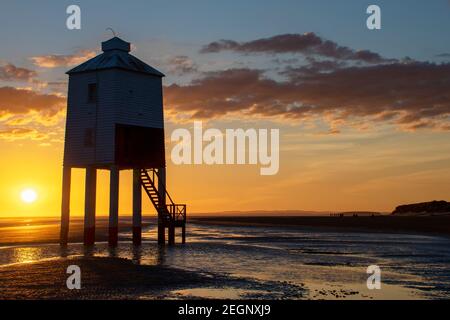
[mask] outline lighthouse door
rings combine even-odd
[[[159,128],[153,128],[129,125],[117,124],[116,127],[116,148],[115,153],[116,163],[123,168],[134,168],[138,167],[143,168],[158,168],[165,167],[164,136],[164,130]]]

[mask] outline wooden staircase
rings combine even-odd
[[[175,244],[175,228],[178,227],[182,228],[182,243],[185,243],[186,206],[185,204],[176,204],[171,198],[157,169],[141,169],[140,174],[140,178],[142,186],[147,194],[158,213],[158,241],[161,245],[165,243],[165,229],[168,228],[168,240],[169,244]]]

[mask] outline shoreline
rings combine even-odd
[[[360,232],[383,233],[414,234],[450,237],[450,216],[385,216],[363,217],[315,217],[307,216],[285,217],[240,217],[201,217],[191,218],[188,222],[204,224],[225,226],[266,227],[276,227],[303,228],[341,232]]]
[[[14,226],[0,227],[0,247],[39,244],[59,244],[60,236],[60,229],[59,220],[55,219],[52,223],[44,223],[36,222],[32,225],[18,225]],[[82,243],[83,241],[84,225],[82,220],[71,221],[69,232],[68,243]],[[108,225],[107,220],[97,220],[95,242],[108,242]],[[119,223],[119,241],[127,240],[128,238],[120,235],[120,233],[127,232],[132,232],[132,227],[131,223]],[[155,224],[156,223],[143,222],[141,227],[145,228]]]
[[[412,234],[418,235],[435,236],[450,238],[450,216],[401,216],[347,217],[312,216],[219,216],[197,217],[188,218],[187,225],[191,224],[243,227],[259,227],[274,228],[278,227],[300,229],[318,232],[323,231],[330,232],[375,233]],[[60,227],[58,219],[37,221],[30,225],[19,224],[14,226],[0,226],[0,247],[40,244],[58,244]],[[69,233],[69,243],[82,243],[84,229],[82,220],[76,220],[71,222]],[[108,238],[108,223],[106,219],[98,219],[96,229],[96,242],[106,242]],[[130,223],[124,222],[119,224],[119,241],[126,241],[130,239],[132,229]],[[156,221],[148,220],[143,223],[143,227],[156,226]],[[126,232],[130,235],[122,235]]]

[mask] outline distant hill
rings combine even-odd
[[[210,212],[198,212],[189,214],[192,217],[201,217],[205,216],[218,217],[233,217],[237,216],[248,217],[289,217],[314,216],[318,217],[322,216],[369,216],[390,215],[390,212],[354,211],[349,212],[333,211],[318,211],[296,210],[258,210],[244,211],[234,210],[232,211]]]
[[[248,217],[254,216],[258,216],[262,217],[267,216],[288,216],[286,217],[293,216],[326,216],[330,214],[330,212],[313,211],[299,210],[264,210],[242,211],[237,210],[235,211],[209,212],[205,212],[191,213],[190,216],[250,216]]]
[[[450,202],[444,201],[432,201],[430,202],[426,202],[413,204],[401,205],[397,207],[392,213],[392,215],[400,216],[403,215],[450,215]]]

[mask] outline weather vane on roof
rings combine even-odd
[[[106,28],[106,30],[110,30],[113,34],[114,37],[117,37],[117,35],[115,31],[110,27]]]

